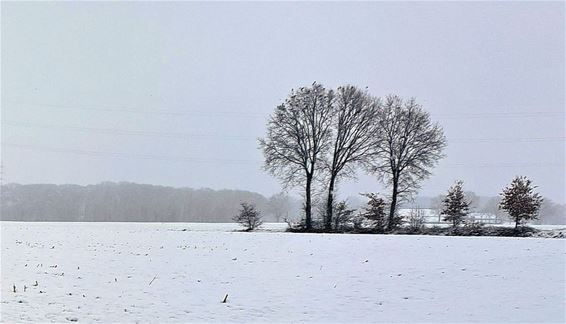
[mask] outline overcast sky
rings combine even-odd
[[[565,160],[565,94],[565,3],[508,2],[460,3],[447,2],[377,3],[70,3],[1,3],[1,47],[2,161],[4,182],[89,184],[104,181],[126,181],[176,186],[247,189],[268,195],[279,191],[279,183],[261,170],[262,156],[255,139],[264,135],[267,117],[292,89],[316,81],[332,88],[347,83],[369,88],[374,95],[396,94],[415,97],[444,128],[448,141],[447,156],[423,185],[421,195],[443,194],[456,179],[463,179],[465,188],[482,195],[495,195],[517,175],[528,175],[540,188],[542,195],[564,202]],[[361,174],[358,180],[341,183],[341,195],[382,190],[375,178]]]

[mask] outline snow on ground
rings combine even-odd
[[[275,232],[248,233],[232,232],[234,224],[48,223],[1,222],[1,321],[66,322],[177,322],[200,321],[241,322],[295,322],[300,321],[323,322],[565,322],[565,240],[522,238],[304,234],[276,232],[284,227],[270,226]],[[227,293],[227,303],[220,303]]]

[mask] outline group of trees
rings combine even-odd
[[[515,224],[515,231],[527,221],[536,219],[544,199],[533,190],[537,189],[527,177],[517,176],[508,187],[503,189],[498,208],[507,213],[508,217],[512,219]],[[355,214],[355,209],[350,209],[344,201],[336,203],[333,224],[333,228],[339,230],[349,223],[353,224],[353,230],[360,229],[364,220],[372,221],[372,228],[376,233],[384,232],[391,227],[391,221],[385,212],[386,204],[384,199],[373,193],[363,194],[369,201],[360,213]],[[442,207],[440,213],[445,221],[450,223],[453,229],[458,229],[461,224],[472,227],[478,225],[474,221],[467,218],[469,214],[472,201],[465,193],[463,189],[463,181],[457,181],[448,191],[442,201]],[[256,229],[263,224],[261,214],[253,204],[242,203],[240,211],[233,219],[248,231]],[[398,225],[406,221],[410,232],[421,232],[424,227],[424,216],[420,209],[412,209],[406,220],[396,215],[393,222]]]
[[[323,219],[324,228],[328,230],[336,223],[334,214],[336,209],[335,195],[337,183],[343,178],[354,177],[360,169],[375,175],[391,188],[391,193],[386,219],[382,221],[388,230],[395,226],[396,208],[400,200],[408,197],[418,189],[421,181],[430,175],[430,170],[442,156],[442,152],[446,144],[442,128],[431,120],[430,115],[413,99],[404,99],[393,94],[382,99],[371,95],[366,91],[350,85],[342,86],[335,90],[328,89],[315,82],[311,86],[292,90],[283,103],[278,106],[268,120],[266,137],[258,141],[265,158],[265,169],[280,180],[285,188],[298,186],[304,189],[304,206],[305,226],[307,230],[312,228],[313,188],[318,182],[326,192],[326,203]]]
[[[498,209],[503,210],[513,220],[516,229],[527,221],[536,219],[544,199],[534,191],[537,186],[533,186],[531,180],[523,176],[517,176],[508,187],[504,188],[501,194],[501,199],[499,203]],[[464,194],[462,181],[457,181],[454,186],[450,188],[442,203],[443,207],[440,214],[444,216],[444,220],[451,223],[452,227],[456,228],[465,221],[470,209],[471,200]]]

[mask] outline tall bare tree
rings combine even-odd
[[[340,177],[347,176],[355,176],[355,166],[362,164],[369,163],[373,145],[373,129],[375,125],[377,113],[377,100],[371,97],[367,92],[350,85],[346,85],[338,88],[336,92],[336,97],[334,103],[334,110],[332,127],[333,129],[333,145],[328,167],[329,177],[325,222],[325,229],[331,230],[334,206],[335,186]]]
[[[267,209],[272,213],[275,218],[276,222],[280,222],[281,218],[287,218],[290,207],[290,199],[287,194],[283,192],[278,193],[273,195],[268,199],[267,205]]]
[[[385,98],[379,110],[379,115],[375,137],[373,164],[371,168],[385,183],[391,186],[391,197],[388,221],[388,229],[395,227],[395,215],[398,202],[409,197],[420,188],[420,182],[431,174],[431,169],[443,155],[442,151],[447,144],[441,126],[432,122],[429,114],[413,99],[405,100],[395,95],[390,95]]]
[[[327,90],[320,84],[314,83],[311,87],[302,87],[297,90],[293,90],[284,103],[278,106],[268,122],[266,138],[258,140],[260,147],[263,151],[265,160],[264,169],[280,180],[285,187],[291,186],[304,185],[305,195],[305,225],[307,229],[312,228],[312,207],[311,194],[313,182],[317,173],[323,165],[322,160],[330,147],[332,108],[335,92]]]

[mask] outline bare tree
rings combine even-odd
[[[333,124],[332,122],[333,134],[333,146],[330,161],[328,166],[329,176],[325,221],[325,229],[331,229],[332,223],[334,206],[335,186],[339,178],[343,176],[355,176],[355,165],[366,164],[369,160],[373,143],[373,129],[375,125],[377,109],[377,103],[375,99],[369,96],[367,92],[350,85],[337,88],[334,105]]]
[[[478,211],[481,205],[480,203],[481,201],[481,197],[476,194],[475,192],[471,191],[467,191],[463,193],[469,202],[469,207],[471,211]]]
[[[431,199],[429,208],[433,210],[433,211],[437,217],[437,222],[440,223],[442,222],[442,215],[443,201],[445,197],[443,195],[439,195],[432,198]]]
[[[527,220],[536,219],[543,200],[543,198],[537,193],[533,191],[537,186],[532,186],[532,182],[527,177],[521,176],[517,176],[507,188],[505,188],[501,194],[502,198],[499,208],[507,212],[512,220],[515,222],[515,230],[517,230],[518,226]]]
[[[420,182],[431,174],[430,170],[443,156],[442,152],[446,144],[442,128],[437,124],[432,122],[428,113],[413,99],[406,100],[394,95],[386,96],[380,110],[375,137],[374,163],[371,168],[383,181],[391,186],[391,199],[389,213],[388,229],[391,230],[395,225],[394,219],[397,205],[400,200],[410,197],[420,186]]]
[[[545,198],[542,203],[537,221],[537,224],[559,224],[563,225],[566,224],[566,205],[557,203],[549,199]]]
[[[408,226],[409,231],[416,233],[422,231],[425,226],[426,220],[426,218],[422,209],[418,207],[415,207],[411,209],[407,218]]]
[[[346,201],[342,201],[335,205],[335,218],[333,219],[334,227],[335,230],[340,230],[344,228],[349,222],[351,222],[354,216],[355,209],[350,209],[348,206]]]
[[[285,192],[280,192],[270,197],[267,203],[267,207],[270,212],[274,215],[276,222],[280,222],[281,219],[288,217],[288,212],[290,208],[290,198]]]
[[[505,214],[499,207],[501,201],[501,197],[490,197],[484,204],[480,210],[480,212],[486,214],[491,215],[495,217],[494,221],[499,224],[503,222],[506,218]]]
[[[246,203],[241,203],[241,208],[238,213],[238,214],[233,217],[234,222],[235,221],[245,228],[246,231],[251,231],[256,229],[260,227],[263,223],[261,216],[259,211],[257,211],[254,205]]]
[[[330,145],[332,109],[334,97],[333,91],[327,91],[321,84],[313,83],[312,87],[303,87],[291,92],[283,104],[279,105],[268,121],[266,138],[258,140],[260,147],[263,151],[265,159],[264,169],[278,178],[285,187],[290,186],[304,185],[305,195],[305,227],[310,230],[312,226],[312,207],[311,194],[313,182],[317,172],[322,166],[321,160],[326,155]]]

